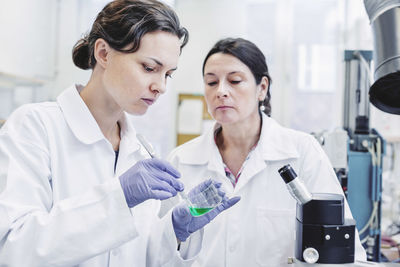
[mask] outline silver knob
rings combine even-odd
[[[319,258],[319,254],[317,250],[315,248],[309,247],[310,248],[306,248],[303,252],[303,257],[305,261],[305,262],[310,263],[315,263],[317,262]]]

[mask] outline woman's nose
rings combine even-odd
[[[227,83],[221,82],[220,82],[217,89],[217,97],[226,97],[228,94],[228,88],[226,84]]]
[[[160,79],[156,81],[154,81],[151,85],[150,90],[154,92],[156,95],[160,94],[164,94],[166,91],[166,80],[164,79]]]

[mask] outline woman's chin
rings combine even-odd
[[[236,122],[236,120],[235,119],[228,116],[217,116],[215,119],[218,123],[222,125],[227,124],[231,124]]]
[[[147,108],[143,108],[137,109],[139,108],[132,109],[128,109],[124,111],[131,115],[138,116],[144,115],[147,112],[148,108],[146,107]]]

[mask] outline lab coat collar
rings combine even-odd
[[[276,161],[299,157],[299,152],[297,148],[295,140],[292,138],[291,133],[293,130],[282,127],[273,119],[262,113],[262,126],[260,138],[254,153],[259,158],[265,161]],[[180,159],[183,164],[201,165],[209,163],[209,168],[214,169],[213,165],[220,165],[216,162],[222,161],[220,154],[214,140],[214,130],[219,126],[216,123],[215,126],[203,135],[196,139],[189,142]]]
[[[94,117],[81,97],[80,92],[84,87],[80,85],[73,85],[67,89],[58,96],[57,101],[64,115],[66,121],[75,136],[82,142],[86,144],[92,144],[101,140],[106,140]],[[141,148],[136,138],[136,132],[126,114],[126,112],[119,122],[121,130],[121,142],[122,142],[130,146],[131,153]]]
[[[266,161],[275,161],[284,160],[292,158],[298,158],[300,154],[297,144],[296,139],[294,139],[292,134],[294,130],[283,127],[280,125],[273,119],[262,113],[262,128],[260,138],[258,145],[262,158]]]
[[[91,144],[96,142],[104,138],[104,136],[101,131],[97,123],[83,100],[80,95],[80,91],[84,88],[79,85],[73,85],[64,91],[58,96],[57,101],[64,115],[65,119],[72,131],[75,136],[82,142],[86,144]]]

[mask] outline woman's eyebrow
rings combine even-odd
[[[233,72],[229,72],[228,75],[236,74],[240,74],[245,72],[239,71],[231,71]]]
[[[244,73],[241,71],[231,71],[233,72],[229,72],[228,75],[237,74]],[[211,76],[215,76],[217,75],[211,72],[207,72],[209,73],[205,73],[204,76],[208,76],[206,75]]]
[[[163,63],[156,59],[152,57],[149,57],[147,58],[153,61],[158,65],[162,67],[164,66]],[[177,70],[177,67],[170,69],[170,71],[174,71]]]
[[[163,63],[162,63],[158,60],[157,59],[150,57],[146,57],[149,59],[153,61],[157,64],[162,67],[163,65]]]

